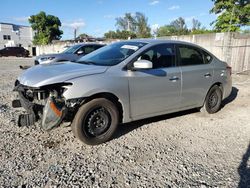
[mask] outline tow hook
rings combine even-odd
[[[45,105],[43,110],[42,123],[41,125],[42,129],[47,130],[49,130],[53,128],[58,126],[62,121],[65,116],[67,109],[65,108],[65,104],[62,102],[60,102],[56,101],[54,97],[49,97]]]

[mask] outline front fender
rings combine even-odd
[[[87,98],[97,94],[104,93],[110,93],[116,96],[119,100],[122,105],[123,111],[123,123],[131,121],[130,120],[130,113],[129,108],[130,110],[129,96],[128,81],[126,78],[118,76],[104,76],[107,74],[101,74],[97,75],[92,75],[84,77],[67,80],[74,85],[68,87],[68,88],[63,94],[66,100],[80,98]]]

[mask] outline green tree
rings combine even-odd
[[[146,38],[151,37],[151,32],[150,34],[151,29],[149,25],[148,24],[148,18],[143,14],[139,12],[136,12],[135,18],[136,26],[136,34],[138,38]]]
[[[177,33],[175,34],[180,35],[188,34],[188,30],[185,22],[185,19],[181,17],[180,17],[177,19],[172,21],[170,24],[172,26],[176,29]]]
[[[161,37],[175,35],[177,34],[177,30],[174,26],[170,25],[166,25],[159,27],[157,31],[157,37]]]
[[[175,35],[184,35],[189,33],[189,32],[186,25],[185,20],[181,17],[180,17],[177,19],[172,21],[169,25],[165,25],[160,27],[157,32],[157,36],[159,37]]]
[[[183,30],[187,28],[186,26],[185,19],[181,17],[177,18],[179,19],[174,20],[169,24],[173,26],[178,30]]]
[[[116,31],[110,31],[104,34],[105,38],[108,39],[128,39],[129,37],[132,38],[136,38],[136,34],[130,31],[122,30],[123,31],[118,30]]]
[[[211,30],[209,30],[204,27],[203,28],[197,29],[192,31],[190,34],[205,34],[210,33],[214,33],[217,31]]]
[[[192,19],[192,31],[199,30],[201,29],[201,22],[200,21],[196,19]]]
[[[134,16],[130,13],[125,13],[125,16],[124,17],[120,17],[116,18],[116,24],[117,28],[121,30],[125,30],[135,32],[136,30],[136,22]]]
[[[192,19],[192,27],[190,35],[191,34],[201,34],[212,33],[216,32],[213,30],[209,30],[204,27],[201,27],[201,25],[202,25],[200,21],[196,19]]]
[[[109,31],[105,33],[104,36],[106,39],[116,39],[117,37],[117,35],[115,31]]]
[[[129,37],[132,38],[136,38],[137,37],[135,33],[131,31],[127,31],[123,30],[124,31],[117,30],[116,32],[118,40],[119,39],[128,39]]]
[[[214,2],[214,6],[210,11],[210,13],[214,13],[218,15],[217,19],[213,22],[210,24],[214,25],[215,30],[221,32],[225,32],[230,31],[234,32],[235,31],[239,31],[241,26],[249,26],[250,24],[250,0],[211,0]]]
[[[244,29],[246,30],[242,30],[241,32],[246,34],[250,34],[250,29]]]
[[[125,13],[125,16],[116,18],[116,25],[119,31],[128,31],[132,33],[130,34],[134,34],[135,33],[138,38],[144,38],[151,37],[150,30],[151,30],[148,24],[148,19],[143,13],[137,12],[134,15],[130,13]],[[129,37],[133,38],[133,36],[131,36]],[[123,34],[125,34],[124,32]]]
[[[60,36],[64,33],[59,28],[61,25],[61,23],[58,17],[51,15],[46,15],[46,13],[42,11],[41,12],[35,15],[31,15],[29,19],[29,23],[30,23],[32,28],[35,32],[35,34],[33,42],[36,45],[42,45],[46,44],[51,43],[52,40],[58,40],[62,37]]]

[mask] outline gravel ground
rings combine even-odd
[[[31,127],[18,127],[16,122],[18,115],[24,110],[11,108],[11,101],[16,97],[12,90],[15,79],[21,72],[18,65],[29,65],[33,64],[33,59],[22,59],[0,58],[0,169],[0,187],[51,187],[55,186],[64,187],[190,187],[250,187],[250,91],[250,74],[233,75],[234,88],[230,97],[224,101],[222,109],[217,114],[205,116],[195,110],[191,110],[139,121],[120,126],[114,139],[104,144],[96,146],[86,146],[74,138],[70,127],[60,127],[49,132],[42,131],[38,125]]]

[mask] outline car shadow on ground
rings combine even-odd
[[[240,188],[250,188],[250,165],[248,165],[248,160],[249,162],[250,164],[250,142],[248,146],[248,147],[244,155],[243,154],[242,160],[238,168],[238,172],[240,177],[240,180],[238,186]]]
[[[174,113],[158,116],[135,121],[132,122],[119,125],[115,135],[114,134],[114,138],[118,138],[134,130],[143,126],[143,125],[150,124],[156,122],[162,121],[164,120],[173,118],[182,116],[193,113],[197,113],[200,111],[197,109],[190,109],[192,110],[188,110]]]
[[[239,91],[238,88],[234,87],[232,87],[232,89],[231,93],[226,99],[222,101],[221,109],[225,107],[225,106],[233,101],[237,98],[238,92]]]
[[[143,126],[144,125],[169,119],[186,115],[193,113],[199,113],[199,110],[195,108],[196,109],[192,109],[178,112],[164,115],[153,117],[131,122],[119,125],[117,130],[114,136],[114,139],[118,138],[134,130]],[[237,97],[238,92],[239,90],[235,87],[233,87],[230,96],[224,100],[223,100],[221,109],[222,108],[223,108],[228,104],[235,100]]]

